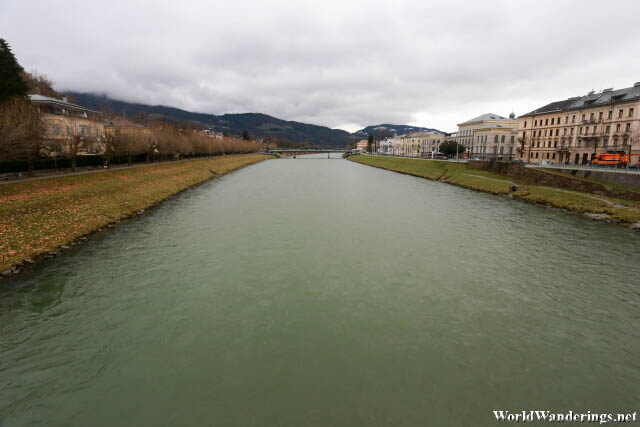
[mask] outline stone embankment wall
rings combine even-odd
[[[503,175],[510,176],[526,183],[554,187],[565,188],[570,190],[593,193],[628,200],[640,201],[640,192],[636,192],[617,188],[610,187],[604,184],[587,181],[569,175],[565,176],[562,174],[552,173],[539,169],[528,168],[515,163],[477,161],[468,161],[468,167],[472,169],[484,170]],[[622,175],[627,175],[601,171],[576,171],[579,172],[590,172],[590,176],[581,176],[584,178],[605,180],[593,174]],[[632,185],[626,183],[623,185]],[[640,186],[640,182],[636,185]]]
[[[571,169],[569,170],[556,170],[559,172],[569,175],[611,183],[621,185],[639,188],[640,190],[640,174],[636,173],[614,172],[603,170],[593,170]]]

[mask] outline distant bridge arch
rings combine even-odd
[[[272,154],[292,154],[293,158],[296,158],[296,155],[301,154],[310,154],[327,153],[327,158],[331,158],[330,155],[332,153],[344,153],[351,152],[351,150],[347,149],[328,148],[314,147],[304,148],[284,148],[270,149],[265,152]]]

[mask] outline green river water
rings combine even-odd
[[[478,192],[335,159],[301,158],[264,161],[194,188],[14,280],[3,282],[0,291],[0,426],[44,425],[49,426],[200,426],[479,426],[496,424],[492,410],[525,410],[631,412],[640,410],[640,234],[626,228]]]

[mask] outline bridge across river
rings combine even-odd
[[[330,155],[332,153],[346,153],[352,151],[348,149],[328,148],[299,148],[283,149],[277,148],[279,149],[271,149],[266,151],[267,153],[272,154],[284,154],[286,153],[293,154],[293,158],[296,158],[296,155],[301,154],[310,154],[327,153],[327,158],[331,158]]]

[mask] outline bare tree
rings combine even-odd
[[[91,133],[90,127],[81,125],[76,122],[69,127],[71,134],[66,141],[68,150],[68,154],[71,160],[71,165],[72,171],[76,171],[78,154],[83,150],[87,151],[88,147],[97,142],[97,137]]]
[[[32,94],[36,94],[59,99],[63,99],[63,94],[56,91],[53,87],[53,82],[45,75],[34,70],[30,72],[22,72],[21,75],[22,79],[26,82],[28,89],[28,93]]]
[[[145,146],[144,146],[142,137],[136,133],[124,132],[121,129],[117,128],[114,134],[108,135],[105,153],[108,153],[107,156],[111,155],[111,157],[118,156],[126,157],[128,165],[131,166],[133,156],[144,153]]]
[[[30,176],[33,175],[34,165],[44,145],[44,128],[42,124],[40,116],[37,110],[27,99],[20,97],[14,97],[0,104],[0,158],[8,160],[26,160],[28,164],[28,172]]]

